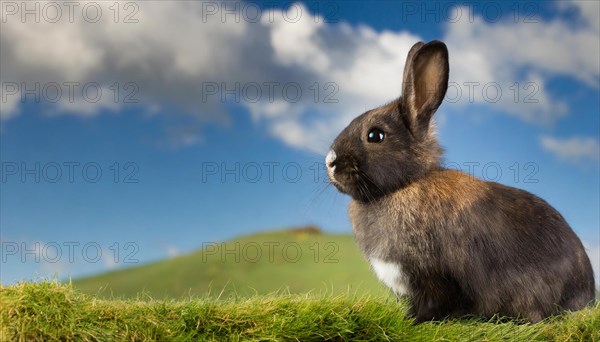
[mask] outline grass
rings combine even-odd
[[[451,320],[413,325],[410,320],[405,319],[406,303],[393,301],[388,297],[343,294],[339,295],[289,294],[277,293],[263,296],[216,298],[207,296],[173,300],[157,300],[143,296],[137,299],[117,300],[100,299],[80,292],[68,284],[54,282],[22,283],[0,288],[1,341],[35,341],[76,340],[87,341],[200,340],[223,341],[274,341],[287,340],[316,341],[320,340],[464,341],[600,341],[600,305],[549,319],[539,324],[518,324],[508,321]]]
[[[297,294],[318,291],[336,294],[347,293],[349,288],[352,292],[368,293],[375,295],[385,295],[388,291],[377,279],[363,256],[358,249],[352,236],[347,234],[325,234],[313,229],[301,229],[273,231],[243,236],[223,243],[219,243],[192,253],[153,263],[107,273],[73,281],[74,286],[83,292],[104,298],[133,298],[142,291],[156,298],[165,299],[191,295],[203,296],[208,293],[214,297],[234,293],[239,296],[248,297],[258,294],[266,294],[284,289],[290,293]]]

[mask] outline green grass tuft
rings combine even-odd
[[[405,302],[399,302],[384,296],[353,295],[275,294],[242,298],[231,297],[219,299],[209,296],[172,300],[137,299],[117,300],[99,299],[76,290],[69,284],[55,282],[23,283],[0,288],[1,341],[42,341],[65,340],[100,341],[144,340],[177,341],[197,340],[234,341],[325,340],[462,341],[600,341],[600,305],[549,319],[539,324],[519,324],[503,321],[452,320],[415,325],[404,317],[407,307]]]

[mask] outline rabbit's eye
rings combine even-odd
[[[383,131],[382,130],[377,128],[374,128],[369,131],[367,141],[371,143],[379,143],[383,141],[384,137],[385,136]]]

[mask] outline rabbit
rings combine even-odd
[[[526,191],[479,179],[456,170],[446,169],[441,166],[442,147],[437,143],[433,116],[446,94],[449,74],[448,49],[442,41],[432,41],[426,44],[418,42],[409,51],[403,75],[402,96],[386,105],[366,112],[354,119],[335,139],[325,160],[329,181],[341,192],[351,196],[349,213],[356,242],[379,279],[398,296],[408,296],[410,303],[408,315],[416,323],[462,316],[497,317],[537,322],[564,309],[574,311],[593,303],[595,290],[592,266],[581,242],[560,213],[542,199]]]

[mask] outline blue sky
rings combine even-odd
[[[561,212],[586,245],[597,270],[600,257],[600,185],[599,180],[600,78],[599,15],[596,2],[527,2],[476,2],[474,7],[445,3],[390,2],[260,3],[226,3],[236,13],[223,16],[221,3],[157,2],[138,3],[135,8],[122,8],[118,15],[101,2],[103,16],[96,22],[76,13],[72,23],[65,15],[55,22],[42,14],[39,24],[31,16],[21,20],[17,9],[3,5],[0,54],[2,91],[0,142],[2,177],[0,197],[1,282],[48,277],[75,277],[173,256],[200,248],[201,244],[266,229],[315,224],[330,232],[351,232],[346,210],[349,199],[324,182],[323,155],[334,137],[355,115],[400,96],[402,70],[407,50],[418,40],[444,39],[450,51],[452,88],[437,114],[440,143],[445,147],[447,164],[467,171],[470,164],[475,176],[522,188],[541,196]],[[40,101],[22,93],[40,84]],[[71,100],[64,82],[79,82]],[[82,96],[82,86],[91,84],[92,95]],[[54,97],[52,85],[59,84],[63,94]],[[93,101],[96,84],[102,88],[102,96]],[[277,84],[270,99],[267,83]],[[260,20],[254,21],[256,8],[262,9]]]

